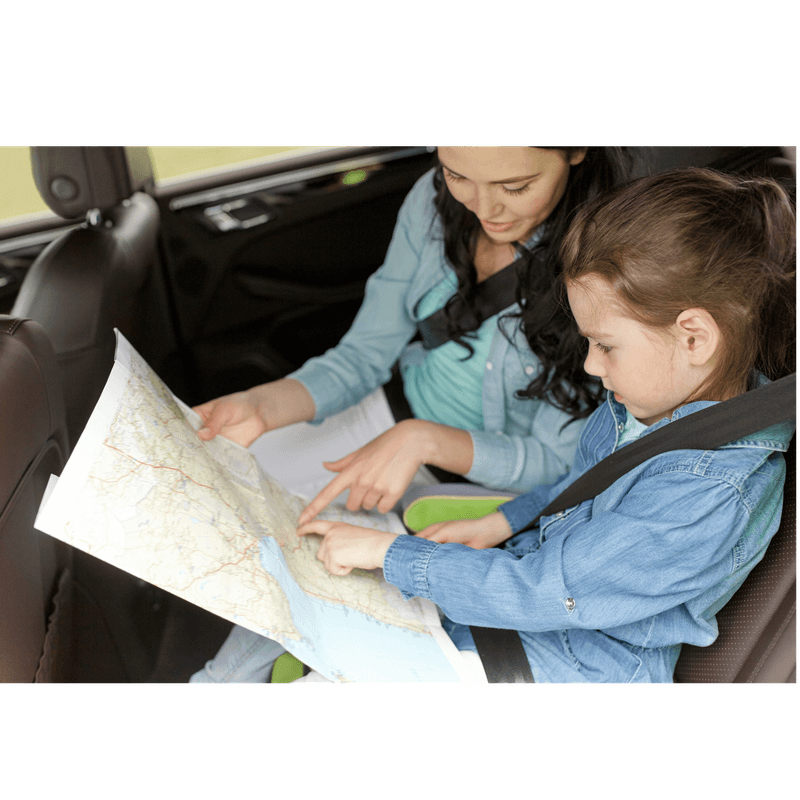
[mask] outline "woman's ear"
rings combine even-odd
[[[720,343],[720,332],[717,324],[712,315],[704,309],[698,308],[692,308],[684,311],[677,317],[674,330],[680,348],[687,358],[689,363],[695,366],[705,366],[717,351]]]
[[[569,159],[570,166],[576,166],[581,163],[585,159],[587,152],[588,148],[584,147],[582,148],[574,149]]]

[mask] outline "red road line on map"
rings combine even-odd
[[[119,448],[112,445],[106,440],[104,446],[117,452],[125,458],[141,466],[146,466],[155,470],[163,469],[178,473],[198,487],[206,488],[215,493],[218,498],[235,516],[244,526],[247,522],[224,500],[217,489],[213,487],[199,482],[181,470],[176,468],[164,465],[155,465],[148,462],[144,462],[131,456],[123,451]],[[129,475],[137,470],[133,468],[126,474]],[[96,480],[104,480],[91,475]],[[118,479],[121,480],[123,476]]]
[[[123,451],[119,448],[104,442],[105,446],[116,451],[128,459],[140,465],[149,467],[156,470],[161,469],[173,471],[182,475],[196,485],[213,491],[217,491],[214,487],[200,483],[184,472],[180,469],[164,465],[156,465],[136,459]]]

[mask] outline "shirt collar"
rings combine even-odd
[[[785,451],[796,427],[794,421],[788,421],[771,426],[748,436],[745,441],[751,445],[762,446]],[[708,407],[718,405],[720,401],[696,401],[680,407],[674,411],[670,418],[663,418],[647,428],[642,432],[641,436],[661,428],[673,421],[684,417]],[[606,400],[617,424],[625,423],[627,416],[627,410],[624,405],[615,400],[612,392],[607,392]],[[758,371],[754,375],[756,389],[772,382]],[[722,447],[729,447],[736,446],[736,442],[732,442]],[[745,442],[744,438],[736,441]]]

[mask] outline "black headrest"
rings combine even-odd
[[[35,183],[40,194],[49,207],[57,214],[66,219],[83,218],[89,210],[98,209],[102,212],[118,204],[144,186],[149,176],[143,176],[138,168],[134,170],[125,147],[31,147],[32,170]]]

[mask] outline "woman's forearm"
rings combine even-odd
[[[291,378],[284,378],[251,388],[247,394],[255,406],[259,415],[264,422],[266,430],[271,430],[289,425],[294,423],[313,420],[315,413],[315,405],[312,397],[303,384]]]
[[[412,431],[418,442],[419,449],[423,462],[460,475],[465,475],[471,468],[473,460],[473,447],[471,435],[464,430],[425,420],[410,420]]]

